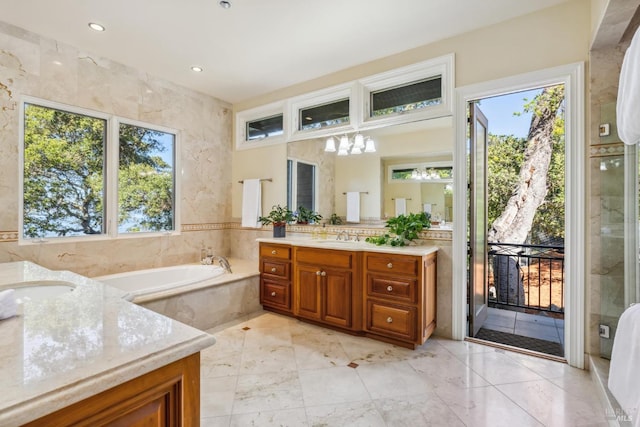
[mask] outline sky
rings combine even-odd
[[[531,113],[524,113],[520,116],[514,116],[513,112],[522,112],[524,103],[531,100],[543,89],[532,90],[482,99],[480,103],[480,108],[487,118],[489,125],[489,133],[496,135],[508,135],[512,134],[517,137],[526,137],[528,133],[531,119]]]

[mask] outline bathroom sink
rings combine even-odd
[[[18,304],[22,304],[26,302],[35,302],[58,297],[73,291],[75,287],[75,285],[69,282],[59,281],[37,281],[35,282],[24,282],[8,285],[3,285],[0,290],[14,289],[14,296]]]

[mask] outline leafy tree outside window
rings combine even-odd
[[[22,234],[24,238],[42,238],[116,234],[116,230],[108,230],[110,205],[117,203],[117,233],[153,232],[175,230],[175,188],[174,169],[175,135],[169,132],[123,123],[119,125],[119,144],[110,142],[108,117],[98,117],[30,103],[24,103],[23,170],[23,226]],[[106,159],[115,158],[108,154],[113,150],[119,150],[118,165],[109,165]],[[118,187],[117,200],[109,201],[107,188]]]

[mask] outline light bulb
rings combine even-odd
[[[347,152],[349,148],[349,141],[347,136],[346,135],[341,137],[339,147],[339,151],[343,151]]]
[[[366,147],[364,151],[367,153],[376,152],[376,150],[374,142],[369,136],[366,141]]]
[[[324,151],[327,152],[334,152],[336,151],[336,147],[334,138],[333,137],[329,137],[326,142],[325,149]]]
[[[365,148],[364,139],[363,135],[362,135],[359,133],[355,135],[354,142],[354,148],[362,149]]]

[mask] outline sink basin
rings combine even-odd
[[[72,283],[60,281],[41,281],[37,282],[24,282],[3,286],[1,290],[10,289],[14,289],[14,296],[18,304],[22,304],[28,302],[35,302],[57,297],[73,291],[76,286]]]

